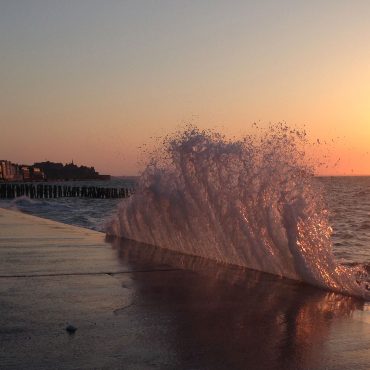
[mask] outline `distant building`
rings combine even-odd
[[[0,160],[1,176],[2,180],[6,181],[5,180],[10,176],[10,164],[11,162],[4,160]]]
[[[4,182],[29,181],[55,181],[62,180],[60,181],[71,180],[110,180],[110,175],[100,175],[93,167],[81,166],[76,166],[73,162],[66,164],[50,162],[51,161],[35,163],[32,165],[27,165],[23,164],[21,165],[15,164],[7,160],[0,160],[0,181]]]
[[[44,172],[39,168],[37,167],[32,167],[32,180],[37,181],[43,181],[45,178]]]
[[[31,181],[31,170],[30,166],[24,165],[20,166],[20,167],[23,179],[23,181]]]
[[[26,165],[18,165],[6,160],[0,160],[0,181],[10,182],[23,181],[42,181],[45,179],[45,175],[41,169],[37,167]]]
[[[1,160],[0,162],[1,172],[1,179],[4,181],[22,181],[23,179],[22,173],[19,166],[9,161],[5,160]]]
[[[101,175],[92,167],[83,166],[78,166],[73,162],[65,164],[47,161],[45,162],[40,162],[34,163],[34,170],[37,166],[45,175],[45,178],[50,181],[67,180],[109,180],[111,176],[107,175]]]

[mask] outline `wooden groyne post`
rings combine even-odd
[[[81,186],[62,185],[54,184],[47,184],[19,183],[15,184],[3,183],[0,186],[0,199],[13,199],[17,197],[25,196],[34,199],[65,198],[65,197],[82,198],[110,199],[125,198],[131,196],[134,192],[134,188],[124,187],[117,188],[115,187]]]

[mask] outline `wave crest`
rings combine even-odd
[[[152,158],[141,176],[135,195],[121,203],[117,213],[108,227],[107,233],[185,253],[204,257],[230,264],[238,265],[309,283],[321,287],[369,299],[368,276],[362,266],[350,267],[341,265],[336,261],[332,252],[331,229],[319,185],[314,178],[313,169],[305,154],[306,133],[279,123],[266,130],[239,140],[226,140],[221,134],[190,127],[174,136],[166,138],[161,151]]]

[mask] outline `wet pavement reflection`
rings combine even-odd
[[[366,368],[370,357],[370,326],[366,321],[352,319],[368,306],[358,299],[322,290],[289,280],[250,270],[216,263],[202,258],[184,255],[127,240],[109,239],[121,263],[132,271],[131,275],[114,275],[132,293],[132,304],[119,314],[129,316],[133,326],[141,327],[144,339],[153,342],[153,351],[159,355],[154,362],[158,361],[159,368],[196,369],[295,369],[354,368]]]

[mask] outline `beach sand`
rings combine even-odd
[[[370,362],[370,305],[360,300],[321,290],[302,284],[270,275],[216,263],[200,258],[182,255],[126,240],[106,239],[104,234],[55,222],[0,208],[0,369],[7,369],[205,369],[368,369]],[[73,333],[65,330],[69,324],[78,329]]]

